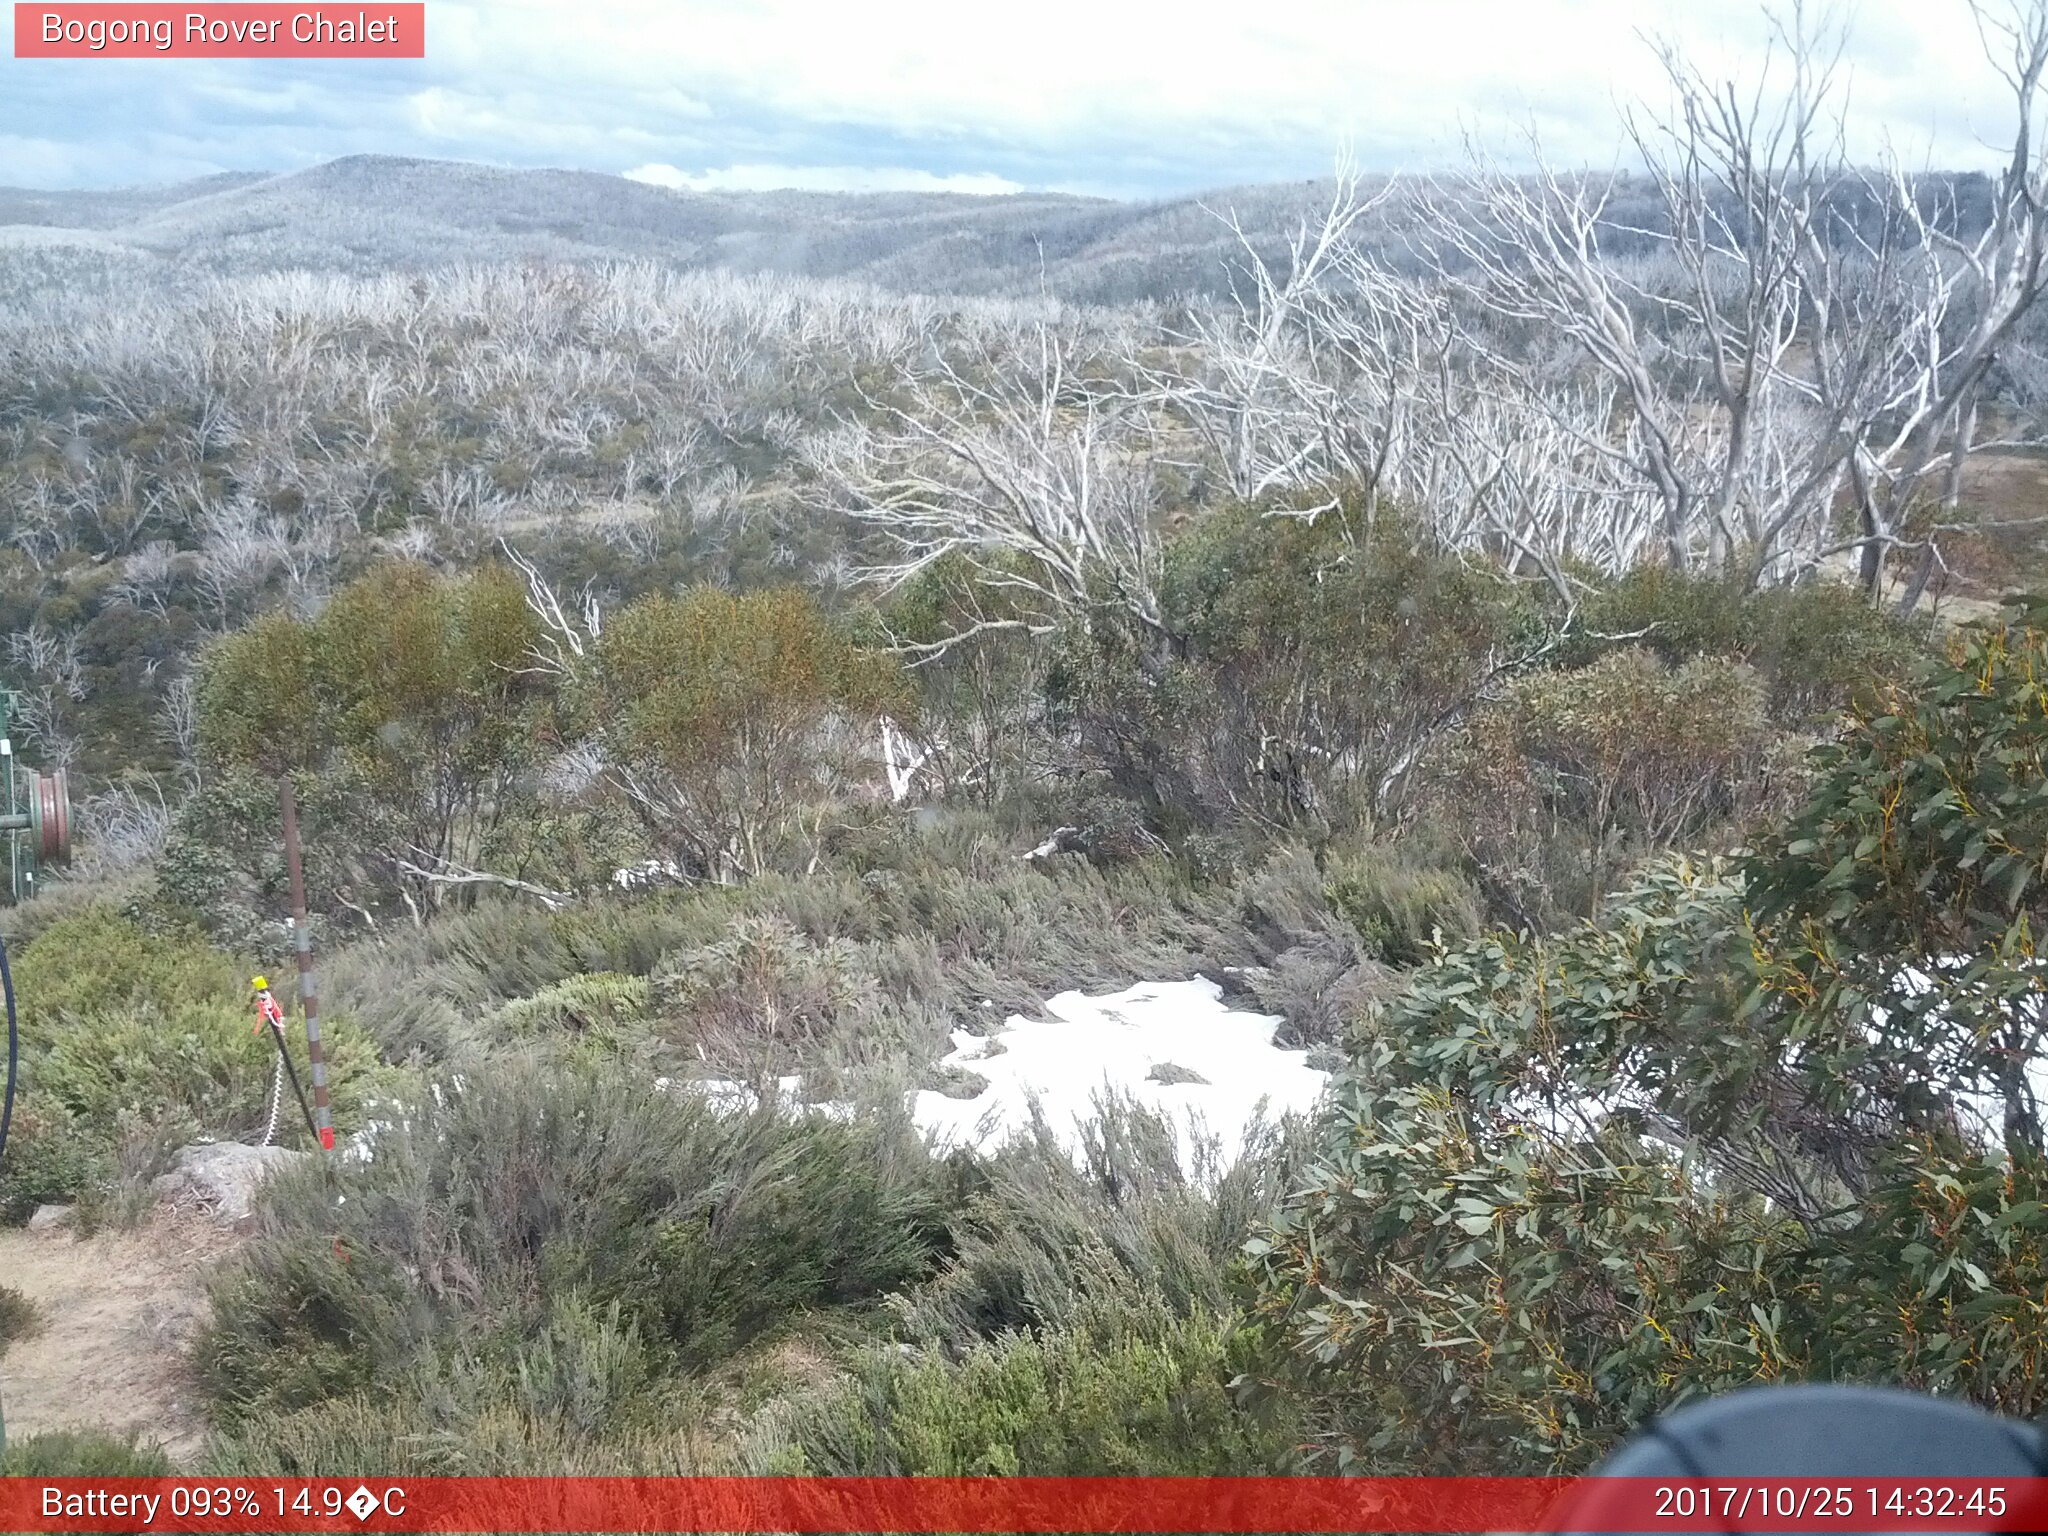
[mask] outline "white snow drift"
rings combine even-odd
[[[1012,1016],[992,1038],[954,1031],[955,1050],[941,1061],[986,1080],[988,1087],[969,1100],[929,1091],[917,1092],[912,1111],[919,1127],[941,1144],[992,1147],[1029,1124],[1034,1100],[1054,1134],[1071,1147],[1105,1091],[1121,1094],[1167,1115],[1179,1133],[1184,1163],[1189,1160],[1197,1133],[1216,1138],[1226,1164],[1241,1152],[1246,1128],[1263,1111],[1269,1118],[1313,1108],[1329,1076],[1307,1065],[1306,1052],[1281,1049],[1272,1040],[1279,1017],[1226,1009],[1217,984],[1199,976],[1192,981],[1142,984],[1112,995],[1092,997],[1071,990],[1049,999],[1046,1020]],[[1166,1067],[1165,1077],[1197,1080],[1159,1081],[1153,1074]]]

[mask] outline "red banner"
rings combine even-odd
[[[2048,1529],[2048,1479],[1837,1479],[1167,1478],[788,1478],[152,1479],[0,1478],[0,1530],[15,1532],[495,1532],[1090,1533],[1287,1533],[1557,1531],[1614,1532],[1980,1531]]]
[[[17,58],[424,58],[424,2],[384,3],[380,0],[359,6],[246,3],[161,4],[65,3],[14,5],[14,53]]]

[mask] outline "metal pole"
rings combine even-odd
[[[335,1144],[326,1069],[318,1019],[318,1003],[314,977],[294,789],[289,773],[280,777],[280,798],[293,919],[295,952],[301,1000],[306,1026],[317,1138],[322,1148],[331,1151]]]

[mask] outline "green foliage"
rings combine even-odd
[[[2048,1305],[2039,1282],[2048,1257],[2048,1186],[2037,1160],[2019,1162],[1908,1141],[1888,1156],[1854,1221],[1830,1230],[1815,1257],[1816,1276],[1806,1290],[1806,1333],[1813,1374],[1894,1381],[1909,1388],[1945,1395],[1963,1395],[2014,1418],[2035,1419],[2048,1407]]]
[[[1746,1307],[1754,1295],[1769,1303],[1768,1260],[1797,1244],[1797,1225],[1735,1192],[1699,1183],[1638,1117],[1608,1123],[1588,1103],[1613,1097],[1678,1122],[1723,1086],[1714,1056],[1686,1033],[1689,975],[1736,917],[1733,890],[1719,871],[1678,865],[1654,871],[1611,908],[1606,925],[1589,924],[1555,941],[1497,936],[1443,956],[1375,1020],[1336,1090],[1319,1162],[1253,1249],[1263,1277],[1256,1313],[1271,1353],[1265,1381],[1313,1401],[1317,1445],[1339,1465],[1422,1471],[1453,1466],[1524,1470],[1582,1465],[1624,1427],[1686,1390],[1717,1389],[1769,1373],[1769,1355],[1753,1348]]]
[[[272,777],[317,760],[325,731],[317,685],[322,673],[319,632],[313,627],[280,612],[266,615],[216,645],[202,670],[199,694],[200,747],[220,765],[248,765]]]
[[[2048,1170],[2028,1074],[2041,1055],[2036,873],[2048,859],[2041,749],[2048,736],[2048,641],[2031,616],[1964,635],[1819,754],[1805,803],[1734,868],[1676,862],[1648,867],[1591,921],[1555,938],[1497,936],[1443,956],[1367,1026],[1326,1128],[1319,1166],[1258,1241],[1260,1366],[1245,1388],[1302,1400],[1318,1447],[1341,1465],[1430,1470],[1454,1444],[1461,1468],[1579,1468],[1647,1416],[1693,1394],[1798,1377],[1893,1381],[2030,1418],[2048,1402],[2048,1311],[2039,1294]]]
[[[14,1288],[0,1284],[0,1355],[12,1344],[32,1336],[41,1330],[43,1323],[42,1312],[33,1299]]]
[[[0,1453],[0,1476],[28,1478],[95,1477],[95,1478],[176,1476],[177,1470],[159,1446],[142,1446],[134,1434],[123,1437],[90,1430],[62,1430],[26,1436],[10,1436],[4,1453]]]
[[[1895,1049],[1883,1064],[1908,1084],[1906,1112],[1916,1120],[1947,1118],[1953,1092],[1996,1093],[2002,1101],[2001,1135],[2012,1157],[2040,1158],[2048,1149],[2029,1067],[2044,1050],[2048,978],[2038,953],[2048,902],[2048,678],[2048,615],[2022,611],[2010,623],[1963,631],[1947,655],[1923,664],[1911,690],[1897,689],[1855,717],[1843,737],[1817,754],[1817,780],[1808,801],[1780,832],[1760,843],[1747,871],[1759,918],[1786,929],[1786,973],[1768,979],[1775,998],[1800,1014],[1883,1020],[1883,1036]]]
[[[1177,1158],[1173,1128],[1162,1117],[1124,1098],[1105,1094],[1075,1156],[1064,1149],[1043,1122],[980,1161],[967,1195],[953,1214],[955,1252],[932,1279],[893,1305],[901,1332],[919,1345],[954,1347],[969,1341],[1074,1326],[1091,1300],[1142,1295],[1182,1316],[1229,1312],[1236,1298],[1231,1274],[1241,1242],[1272,1207],[1294,1173],[1303,1149],[1293,1127],[1250,1127],[1242,1156],[1227,1168],[1183,1168]]]
[[[388,562],[350,583],[311,621],[274,613],[216,643],[204,657],[199,696],[199,736],[211,780],[181,808],[167,860],[164,889],[196,916],[240,939],[232,920],[276,901],[277,776],[293,772],[306,839],[310,902],[323,910],[366,912],[408,892],[416,903],[438,904],[444,889],[402,868],[473,856],[506,812],[517,772],[532,755],[538,700],[530,652],[538,633],[520,582],[502,566],[486,565],[461,577],[438,577],[422,564]]]
[[[924,1273],[946,1244],[943,1205],[931,1165],[905,1124],[773,1114],[722,1115],[693,1093],[659,1093],[635,1075],[549,1071],[510,1064],[483,1068],[401,1105],[368,1164],[299,1171],[273,1182],[268,1228],[219,1277],[213,1326],[200,1351],[201,1369],[223,1415],[234,1423],[263,1412],[289,1412],[356,1391],[392,1389],[425,1354],[444,1361],[473,1357],[533,1372],[525,1341],[547,1315],[545,1298],[577,1292],[671,1366],[710,1363],[811,1307],[860,1305]]]
[[[1454,943],[1476,936],[1483,924],[1483,905],[1479,892],[1462,872],[1413,858],[1402,846],[1372,845],[1330,856],[1325,863],[1329,904],[1355,928],[1368,954],[1395,966],[1419,965],[1440,941]]]
[[[148,1003],[133,1011],[81,1020],[37,1060],[33,1079],[36,1091],[82,1122],[110,1127],[124,1113],[156,1116],[173,1112],[195,1135],[203,1130],[230,1139],[261,1129],[274,1055],[270,1039],[251,1030],[252,1011],[216,1003],[188,1005],[168,1014]]]
[[[721,1062],[747,1061],[760,1073],[793,1068],[811,1048],[877,1004],[880,990],[859,946],[838,936],[817,944],[781,917],[738,918],[727,934],[711,944],[671,954],[654,980],[654,994],[667,1021],[663,1030],[675,1043],[705,1047]]]
[[[0,1164],[0,1223],[20,1223],[42,1203],[59,1203],[112,1184],[118,1170],[107,1137],[55,1106],[39,1104],[25,1092],[16,1107],[4,1164]]]
[[[225,1475],[275,1474],[280,1476],[624,1474],[658,1475],[697,1472],[692,1399],[659,1373],[659,1362],[615,1307],[597,1307],[579,1293],[555,1295],[526,1338],[496,1340],[488,1354],[431,1348],[388,1383],[290,1410],[251,1409],[214,1436],[209,1461]]]
[[[123,1014],[147,1003],[163,1011],[212,1001],[245,990],[247,977],[239,974],[232,960],[190,933],[151,931],[108,906],[95,905],[47,927],[11,956],[23,1033],[30,1043],[49,1043],[59,1028],[79,1019]]]
[[[941,653],[918,653],[911,674],[922,732],[947,744],[937,762],[943,795],[991,806],[1026,785],[1043,752],[1045,647],[1024,631],[1045,627],[1045,615],[1034,610],[1025,587],[992,586],[956,553],[929,564],[895,594],[879,616],[881,627],[895,644],[930,647],[953,640]]]
[[[103,1196],[121,1176],[143,1180],[166,1153],[193,1139],[255,1137],[266,1123],[276,1053],[268,1032],[256,1033],[247,971],[188,931],[152,931],[106,907],[93,907],[53,923],[22,948],[15,969],[24,1025],[23,1096],[0,1176],[0,1220],[20,1220],[40,1202]],[[395,1077],[347,1018],[328,1018],[324,1033],[337,1125],[345,1132],[362,1122],[370,1102],[390,1089]],[[278,1129],[286,1145],[304,1134],[288,1115]]]
[[[1160,599],[1170,652],[1133,631],[1097,622],[1068,636],[1052,675],[1055,698],[1091,750],[1126,788],[1205,818],[1229,811],[1287,824],[1336,827],[1379,812],[1405,765],[1477,693],[1502,654],[1535,641],[1541,616],[1522,588],[1483,564],[1429,551],[1401,520],[1384,514],[1372,521],[1348,505],[1310,519],[1246,505],[1210,515],[1169,545]]]
[[[1772,719],[1788,729],[1803,730],[1823,726],[1869,688],[1906,675],[1925,649],[1909,626],[1889,616],[1848,585],[1824,582],[1752,590],[1735,588],[1716,577],[1687,574],[1656,563],[1593,587],[1580,605],[1576,629],[1559,661],[1565,667],[1588,665],[1615,644],[1636,644],[1651,650],[1674,668],[1706,656],[1747,664],[1763,684]]]
[[[504,1010],[585,972],[630,975],[660,982],[644,1021],[619,1015],[571,1037],[574,1050],[629,1058],[650,1077],[701,1072],[700,1043],[721,1076],[795,1071],[794,1051],[775,1034],[813,1041],[803,1070],[873,1067],[886,1072],[945,1053],[950,1029],[985,1027],[992,1014],[1033,1008],[1064,989],[1121,990],[1134,976],[1223,978],[1272,966],[1295,949],[1313,948],[1328,1017],[1303,1022],[1316,1038],[1335,1038],[1345,970],[1360,958],[1348,923],[1328,910],[1316,862],[1303,849],[1253,850],[1242,870],[1205,882],[1162,853],[1099,864],[1076,856],[1025,863],[1017,852],[1042,835],[1043,816],[1028,805],[1001,821],[977,811],[947,812],[931,826],[883,811],[845,828],[815,873],[771,873],[740,885],[702,884],[548,911],[533,903],[444,915],[419,930],[396,928],[323,959],[322,982],[335,1010],[371,1031],[387,1057],[461,1061],[506,1039]],[[523,1031],[536,1014],[513,1014]],[[521,1035],[541,1047],[547,1033]]]
[[[874,1351],[857,1363],[852,1381],[805,1397],[772,1415],[765,1442],[752,1451],[750,1471],[820,1475],[1023,1476],[1143,1475],[1215,1477],[1274,1467],[1286,1457],[1285,1436],[1257,1425],[1235,1409],[1225,1384],[1230,1374],[1231,1324],[1212,1313],[1189,1317],[1143,1297],[1085,1304],[1071,1329],[1034,1335],[1007,1334],[970,1346],[956,1357]]]
[[[639,776],[643,791],[633,799],[653,835],[689,858],[697,873],[719,878],[758,876],[778,862],[806,810],[844,785],[877,717],[904,709],[905,699],[892,662],[855,644],[804,592],[790,587],[737,595],[705,587],[680,598],[649,596],[608,619],[595,653],[591,706],[613,751]]]
[[[1759,679],[1742,664],[1706,657],[1669,667],[1650,652],[1630,647],[1577,670],[1535,672],[1516,680],[1498,703],[1481,711],[1435,774],[1435,789],[1446,818],[1463,825],[1471,853],[1524,922],[1548,922],[1561,915],[1585,915],[1627,867],[1654,851],[1727,839],[1754,824],[1797,771],[1780,750]]]
[[[532,995],[509,1003],[499,1012],[499,1022],[515,1036],[564,1032],[610,1031],[647,1017],[653,992],[647,978],[602,971],[568,976]]]

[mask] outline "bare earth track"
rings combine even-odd
[[[202,1216],[159,1208],[139,1229],[78,1240],[67,1233],[35,1236],[19,1228],[0,1228],[0,1281],[32,1298],[41,1310],[42,1328],[0,1354],[0,1398],[10,1439],[58,1428],[91,1427],[158,1441],[181,1463],[200,1449],[206,1431],[199,1398],[185,1367],[184,1350],[205,1314],[204,1270],[235,1239]]]

